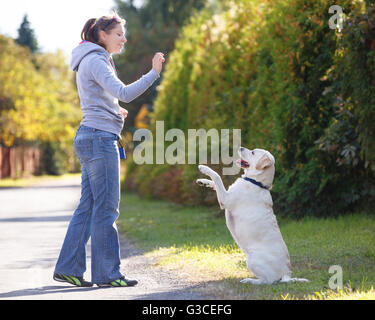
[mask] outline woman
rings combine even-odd
[[[118,79],[112,55],[120,52],[127,41],[125,37],[124,20],[116,15],[112,17],[104,16],[99,19],[90,19],[85,25],[81,33],[82,43],[73,50],[71,66],[76,73],[77,84],[83,118],[74,140],[74,148],[82,167],[81,197],[80,202],[70,222],[56,266],[53,278],[57,281],[70,283],[74,285],[87,287],[93,285],[123,287],[136,285],[138,281],[126,279],[120,272],[120,259],[118,234],[115,222],[119,214],[120,188],[120,172],[119,151],[117,144],[128,111],[119,106],[118,100],[128,103],[146,91],[160,75],[164,58],[163,53],[156,53],[152,61],[152,68],[148,73],[132,84],[126,86]],[[91,235],[91,282],[85,281],[83,275],[86,269],[86,258],[85,245]]]

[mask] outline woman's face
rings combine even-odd
[[[100,33],[100,39],[101,43],[105,46],[107,51],[111,54],[117,53],[121,53],[122,48],[123,49],[124,45],[127,41],[124,28],[122,24],[117,24],[115,28],[109,31],[109,35],[104,31],[100,30],[99,35]]]

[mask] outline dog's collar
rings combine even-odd
[[[267,190],[269,190],[269,187],[268,187],[263,184],[262,183],[250,178],[246,177],[240,177],[243,179],[256,185]]]

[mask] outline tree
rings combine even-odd
[[[34,31],[30,26],[30,24],[28,20],[27,13],[24,17],[19,29],[18,30],[18,37],[16,41],[19,45],[24,46],[30,48],[30,49],[32,53],[36,53],[38,50],[38,44]]]
[[[150,70],[153,54],[159,51],[165,53],[166,60],[168,63],[168,55],[174,48],[174,43],[178,35],[181,28],[195,11],[200,10],[205,4],[206,0],[163,0],[157,1],[145,0],[141,7],[136,7],[131,0],[124,1],[116,0],[117,11],[127,22],[126,28],[128,41],[125,53],[115,59],[120,78],[126,83],[130,83],[135,81]],[[156,86],[160,83],[161,79],[144,94],[131,103],[124,107],[129,110],[126,126],[128,129],[134,126],[134,119],[142,105],[147,104],[152,104],[157,95]]]
[[[81,117],[78,95],[73,82],[73,73],[65,62],[65,56],[61,50],[54,53],[42,53],[32,54],[28,48],[16,44],[13,39],[0,35],[0,144],[9,147],[28,144],[38,145],[43,144],[45,154],[43,159],[44,163],[44,170],[49,173],[59,174],[65,171],[73,163],[69,162],[73,154],[72,142]]]

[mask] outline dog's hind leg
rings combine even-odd
[[[245,284],[248,283],[255,285],[257,285],[270,284],[265,281],[260,279],[247,278],[240,281],[240,282]]]
[[[308,279],[300,278],[292,278],[288,275],[284,275],[280,281],[280,283],[297,282],[309,282],[309,280]]]
[[[265,284],[272,284],[280,280],[281,276],[276,268],[272,267],[268,256],[260,252],[253,252],[248,254],[246,262],[247,266],[251,273],[255,275],[256,279],[247,278],[242,280],[241,283],[251,283],[256,285]]]

